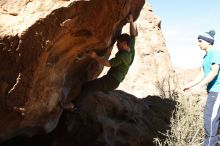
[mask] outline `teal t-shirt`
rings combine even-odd
[[[133,61],[135,53],[135,48],[134,50],[135,42],[135,38],[136,37],[132,36],[131,37],[130,52],[124,51],[118,51],[115,56],[114,58],[109,61],[111,66],[111,67],[107,74],[113,76],[117,81],[122,82],[126,75],[129,69],[129,68]]]
[[[203,68],[204,74],[206,77],[211,70],[212,63],[213,64],[219,64],[220,66],[220,50],[214,49],[215,48],[210,48],[206,54],[203,58]],[[207,85],[207,91],[210,92],[208,91],[216,92],[220,92],[220,74],[218,71],[218,75]]]

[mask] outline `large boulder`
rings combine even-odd
[[[69,1],[59,0],[10,0],[1,0],[0,17],[0,74],[0,142],[13,137],[22,134],[31,136],[40,133],[47,133],[52,131],[56,126],[60,118],[62,111],[58,103],[71,91],[72,98],[76,97],[80,91],[81,86],[84,82],[97,76],[99,72],[100,67],[97,63],[85,56],[85,52],[93,50],[100,54],[105,54],[108,49],[114,44],[116,36],[120,33],[122,28],[126,23],[126,18],[131,11],[136,20],[145,2],[144,0],[95,0],[85,1],[73,0]],[[26,111],[17,112],[22,107]]]

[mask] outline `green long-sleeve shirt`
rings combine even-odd
[[[114,58],[109,61],[111,66],[110,70],[108,71],[107,75],[110,75],[114,77],[117,81],[122,82],[126,75],[129,69],[129,68],[133,61],[135,53],[135,48],[134,50],[135,44],[135,38],[136,37],[132,36],[131,37],[130,52],[125,51],[121,51],[121,50],[116,53],[115,58]]]

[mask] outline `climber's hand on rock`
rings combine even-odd
[[[89,52],[86,54],[86,55],[94,59],[97,58],[97,54],[93,51]]]
[[[131,14],[129,14],[127,18],[127,20],[129,23],[133,22],[133,15]]]

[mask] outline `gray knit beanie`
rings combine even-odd
[[[204,34],[198,36],[198,39],[202,39],[202,40],[206,41],[212,45],[214,44],[214,40],[215,32],[214,30],[210,30],[209,32],[205,32]]]

